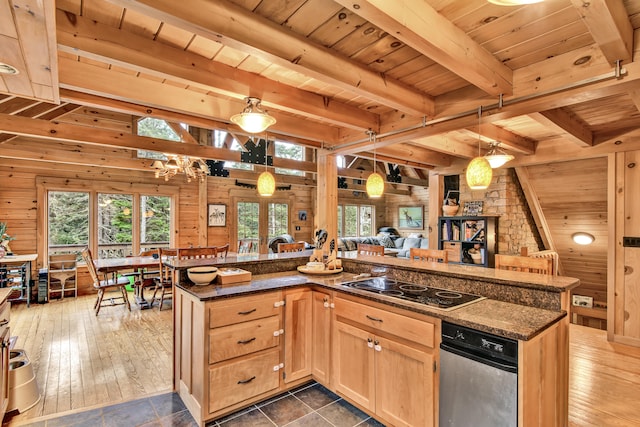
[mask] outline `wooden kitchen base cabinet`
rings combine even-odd
[[[331,345],[332,315],[334,304],[333,299],[334,297],[333,292],[313,289],[312,316],[312,359],[311,363],[312,367],[312,375],[314,379],[330,388]]]
[[[334,390],[369,412],[382,421],[397,426],[412,426],[419,427],[436,425],[437,419],[436,409],[437,383],[436,367],[439,320],[424,315],[419,319],[372,306],[370,301],[362,304],[356,299],[344,299],[338,296],[335,300],[335,320],[333,330],[333,354],[332,385]]]

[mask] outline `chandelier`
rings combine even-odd
[[[268,114],[266,111],[261,108],[261,101],[259,98],[251,97],[247,97],[245,100],[247,105],[241,113],[233,115],[230,119],[231,121],[241,127],[245,131],[253,134],[262,132],[276,123],[276,119]]]
[[[164,177],[165,182],[166,181],[180,173],[186,176],[187,182],[191,182],[192,179],[198,179],[200,182],[204,182],[205,178],[209,173],[209,169],[205,161],[196,157],[191,158],[187,156],[171,155],[167,155],[168,160],[164,161],[160,160],[156,160],[152,163],[151,167],[155,169],[155,177],[157,178]]]

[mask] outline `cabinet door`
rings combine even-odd
[[[284,350],[285,358],[285,365],[284,369],[285,375],[284,381],[289,382],[311,375],[312,337],[312,291],[309,289],[287,292],[285,299],[285,332],[284,336],[285,346]]]
[[[354,402],[371,411],[375,410],[375,388],[374,365],[373,334],[335,320],[333,331],[333,356],[332,383],[336,391],[349,398]]]
[[[375,349],[376,413],[382,418],[397,426],[433,426],[435,422],[434,403],[435,395],[434,364],[434,358],[431,351],[426,352],[399,343],[394,341],[375,337]]]
[[[312,322],[312,373],[315,379],[319,382],[328,385],[330,381],[331,341],[331,325],[332,311],[331,309],[333,302],[331,294],[318,291],[313,291]]]

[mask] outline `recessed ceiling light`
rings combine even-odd
[[[490,3],[495,4],[501,6],[514,6],[530,4],[538,3],[543,1],[545,0],[488,0],[489,2]]]
[[[0,62],[0,74],[16,75],[19,74],[19,70],[14,67],[8,64]]]

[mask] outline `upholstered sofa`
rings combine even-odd
[[[409,252],[411,247],[422,248],[428,248],[429,243],[428,238],[418,237],[406,237],[390,235],[385,233],[381,233],[376,236],[364,237],[347,237],[338,239],[338,251],[353,251],[357,250],[357,243],[363,243],[381,245],[385,247],[385,255],[395,256],[405,258],[409,258]]]

